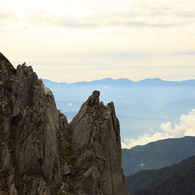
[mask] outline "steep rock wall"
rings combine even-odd
[[[121,163],[121,152],[120,131],[119,122],[116,116],[114,106],[112,102],[105,106],[99,99],[100,91],[94,91],[92,95],[88,99],[82,106],[79,112],[72,121],[69,126],[71,134],[71,145],[76,162],[75,167],[78,177],[80,177],[80,183],[74,187],[79,194],[84,194],[88,195],[93,194],[99,194],[103,195],[108,194],[117,195],[121,194],[122,195],[127,194],[126,183],[122,172]]]
[[[65,194],[70,195],[101,194],[124,195],[128,194],[125,180],[122,173],[121,164],[121,157],[120,136],[119,123],[116,117],[113,102],[104,107],[103,102],[99,102],[99,92],[95,91],[83,105],[77,115],[69,125],[65,116],[57,110],[53,95],[51,91],[43,85],[42,81],[38,79],[32,68],[24,63],[23,65],[18,65],[16,70],[7,59],[0,52],[0,148],[1,152],[0,171],[0,194],[10,194],[15,195],[19,194],[36,195]]]

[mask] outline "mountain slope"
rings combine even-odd
[[[157,169],[177,163],[186,158],[190,156],[195,155],[195,137],[191,137],[187,136],[186,137],[180,138],[175,138],[162,140],[150,143],[144,146],[137,146],[130,149],[122,149],[122,164],[124,172],[126,176],[137,172],[144,169]]]
[[[195,155],[184,160],[177,164],[175,164],[171,166],[156,170],[144,170],[132,175],[127,177],[128,188],[131,193],[131,195],[165,195],[186,195],[190,194],[191,195],[195,194]]]

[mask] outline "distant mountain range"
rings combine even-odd
[[[78,111],[82,103],[92,91],[97,90],[101,91],[101,100],[106,103],[113,101],[115,105],[117,117],[119,118],[121,129],[121,134],[122,142],[126,138],[136,137],[145,133],[149,132],[149,129],[153,129],[156,131],[161,131],[160,124],[169,121],[173,123],[178,123],[180,119],[180,114],[187,114],[191,109],[195,108],[195,80],[179,81],[181,82],[165,81],[157,78],[153,79],[147,79],[136,82],[124,78],[115,80],[110,78],[88,82],[66,83],[59,83],[44,79],[42,79],[45,85],[52,90],[58,107],[67,117],[70,122],[74,116]]]
[[[97,84],[97,85],[101,84],[122,85],[170,85],[168,86],[172,85],[176,86],[177,85],[185,85],[189,86],[190,85],[194,85],[195,83],[195,79],[180,81],[166,81],[159,78],[150,78],[138,81],[132,81],[126,78],[114,79],[110,78],[106,78],[104,79],[89,81],[83,81],[71,83],[61,82],[54,82],[50,80],[46,79],[42,79],[45,83],[47,82],[53,84],[57,84],[74,85],[91,85]]]
[[[156,170],[144,170],[134,174],[127,177],[128,189],[131,195],[194,195],[195,193],[195,156],[192,156],[188,158],[181,161],[180,163],[176,164]]]
[[[160,132],[160,124],[169,121],[174,124],[178,124],[182,114],[188,114],[191,110],[195,108],[195,80],[190,80],[178,82],[164,81],[160,79],[147,79],[136,82],[126,79],[115,79],[108,78],[100,80],[88,82],[66,83],[58,83],[47,80],[43,80],[44,84],[51,89],[55,97],[57,103],[57,107],[66,115],[70,122],[74,116],[78,111],[82,103],[92,91],[97,90],[101,91],[101,100],[106,103],[112,101],[114,102],[117,116],[120,122],[122,142],[127,138],[134,138],[149,132],[149,129]],[[127,177],[128,187],[131,195],[173,195],[195,194],[195,157],[187,158],[195,154],[195,137],[186,136],[182,138],[166,139],[150,143],[144,146],[137,146],[130,149],[122,149],[122,164],[124,173]],[[183,161],[179,163],[182,159]]]
[[[137,146],[130,149],[122,149],[122,164],[124,175],[128,176],[129,175],[140,171],[146,169],[157,169],[177,163],[186,158],[190,156],[195,155],[195,137],[191,137],[188,136],[181,138],[176,138],[160,140],[155,142],[152,142],[146,145],[142,146]]]

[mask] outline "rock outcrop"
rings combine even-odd
[[[92,95],[88,99],[82,106],[79,112],[72,121],[69,126],[71,134],[71,145],[74,156],[76,160],[75,164],[75,168],[80,181],[78,185],[74,186],[78,194],[102,194],[100,195],[108,194],[113,195],[126,194],[126,186],[124,177],[122,173],[121,164],[121,150],[120,133],[119,122],[117,118],[115,113],[114,104],[110,103],[106,106],[101,102],[99,102],[99,98],[100,92],[95,90]]]
[[[96,90],[82,106],[79,112],[69,125],[66,117],[57,109],[52,92],[43,85],[42,81],[38,79],[31,66],[18,65],[16,70],[8,60],[0,52],[0,148],[1,152],[0,171],[0,194],[7,194],[18,195],[16,194],[39,195],[66,194],[73,195],[103,195],[107,194],[114,195],[124,195],[128,194],[125,180],[122,172],[121,163],[121,152],[119,123],[116,117],[113,102],[105,106],[99,100],[99,92]]]

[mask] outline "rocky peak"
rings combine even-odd
[[[77,114],[69,125],[69,130],[71,133],[71,146],[73,153],[74,157],[76,160],[75,164],[76,174],[79,178],[80,182],[75,187],[78,194],[106,194],[104,193],[115,195],[123,194],[127,194],[125,179],[124,178],[121,167],[121,150],[119,121],[116,117],[114,106],[112,102],[105,106],[103,102],[99,102],[99,98],[100,92],[95,90],[92,95],[88,99],[82,106],[78,114]]]
[[[95,91],[81,107],[79,112],[69,125],[65,116],[57,110],[52,92],[44,86],[42,82],[33,71],[32,67],[25,64],[18,65],[16,70],[7,59],[0,52],[0,149],[1,153],[0,170],[0,194],[10,194],[15,195],[19,194],[36,195],[64,194],[75,195],[109,194],[116,195],[124,195],[128,194],[124,177],[122,173],[121,164],[121,156],[120,133],[119,122],[116,116],[113,103],[111,102],[106,106],[99,101],[100,91]]]

